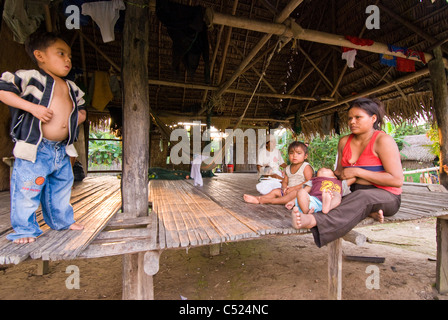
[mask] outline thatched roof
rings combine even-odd
[[[405,136],[403,140],[405,141],[403,149],[400,152],[402,156],[402,160],[413,160],[423,162],[433,161],[435,159],[435,155],[430,152],[429,146],[433,142],[424,134],[420,135]]]
[[[409,74],[379,63],[379,54],[358,50],[354,68],[346,68],[346,61],[341,59],[341,46],[301,40],[288,41],[269,59],[272,49],[281,37],[274,35],[259,48],[247,69],[236,77],[221,95],[216,95],[226,82],[233,77],[244,60],[254,49],[265,34],[240,28],[213,24],[208,31],[210,62],[212,74],[210,83],[204,82],[204,62],[202,58],[194,75],[187,75],[182,67],[180,74],[176,74],[171,64],[173,42],[155,13],[155,0],[148,1],[150,28],[149,78],[150,104],[153,112],[167,121],[179,119],[205,119],[207,107],[211,108],[211,122],[223,122],[224,117],[233,126],[244,113],[241,126],[266,126],[281,123],[290,126],[299,111],[304,134],[322,133],[322,116],[338,112],[343,122],[346,105],[337,102],[382,86],[385,87],[373,94],[385,102],[388,114],[394,119],[415,119],[422,115],[431,117],[432,103],[427,73],[394,86],[386,85]],[[366,8],[373,1],[361,0],[303,0],[289,16],[303,28],[341,36],[348,35],[431,53],[431,47],[437,42],[448,38],[448,2],[439,0],[393,0],[378,2],[380,9],[380,29],[365,29]],[[73,65],[83,70],[83,53],[85,61],[85,69],[90,76],[96,70],[120,72],[122,57],[122,38],[120,30],[115,32],[115,42],[103,43],[99,30],[92,20],[81,29],[82,37],[74,30],[64,29],[64,17],[59,16],[59,29],[72,41]],[[170,0],[177,3],[213,8],[214,12],[230,15],[234,12],[236,17],[271,23],[291,1],[287,0]],[[415,63],[416,73],[428,67],[419,61]],[[251,101],[251,96],[265,68],[265,75]],[[51,6],[61,5],[61,1],[53,1]],[[443,51],[448,53],[448,44],[443,44]],[[132,1],[124,1],[127,6],[133,5]],[[397,16],[409,23],[405,25]],[[120,101],[114,101],[115,105],[120,106]]]

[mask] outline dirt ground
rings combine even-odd
[[[234,243],[223,244],[220,255],[211,257],[207,247],[192,248],[188,250],[167,250],[162,253],[159,272],[154,276],[155,298],[166,300],[219,300],[223,299],[250,300],[300,300],[305,299],[322,300],[327,298],[327,249],[315,247],[311,234],[269,237]],[[346,300],[374,300],[378,299],[397,300],[423,300],[444,299],[445,296],[435,295],[434,287],[436,271],[436,220],[432,218],[418,221],[362,227],[357,229],[373,241],[360,248],[348,242],[343,242],[343,254],[349,256],[385,257],[384,263],[371,263],[343,260],[343,279],[342,298]],[[122,257],[116,257],[56,262],[50,262],[49,274],[37,276],[37,262],[29,260],[18,265],[0,266],[0,299],[53,300],[110,300],[121,299]],[[79,288],[68,289],[66,285],[73,273],[73,265],[79,269]]]

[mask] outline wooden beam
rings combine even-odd
[[[107,61],[118,71],[121,72],[121,70],[119,66],[107,55],[90,39],[79,30],[77,30],[77,33],[84,39]]]
[[[441,168],[439,172],[440,180],[440,184],[447,188],[448,188],[448,175],[443,169],[442,171],[443,166],[448,164],[448,95],[447,78],[442,59],[443,55],[440,47],[434,48],[434,52],[435,59],[429,62],[428,65],[431,77],[431,81],[433,94],[433,99],[435,114],[439,132],[440,153],[439,158]]]
[[[203,90],[218,91],[219,87],[210,86],[197,84],[192,84],[176,82],[167,81],[161,80],[151,79],[147,81],[151,85],[159,85],[175,87]],[[300,96],[288,94],[270,93],[255,93],[255,96],[274,98],[285,99],[302,100],[306,100],[317,101],[317,99],[313,97]],[[237,89],[229,89],[225,92],[234,93],[244,95],[251,95],[254,93],[246,91]],[[334,101],[334,98],[324,97],[320,97],[319,101]]]
[[[403,18],[391,9],[385,6],[381,3],[378,3],[377,5],[383,13],[383,10],[388,15],[413,32],[417,34],[424,39],[428,41],[433,45],[439,43],[439,40],[431,35],[425,32],[422,28],[415,25],[411,22]],[[443,53],[448,53],[448,50],[446,50],[442,48]]]
[[[349,96],[339,101],[332,103],[328,104],[324,104],[311,109],[303,113],[303,116],[314,114],[319,112],[331,109],[336,106],[350,102],[362,97],[368,96],[385,90],[389,88],[411,80],[420,77],[427,75],[429,71],[427,67],[416,72],[395,80],[390,83],[382,85],[372,89],[367,90],[361,93],[355,95]],[[294,118],[292,116],[288,118]]]
[[[227,58],[227,53],[231,38],[232,31],[232,27],[229,27],[227,31],[227,37],[226,37],[222,55],[222,59],[221,64],[218,75],[217,84],[221,84],[222,79],[224,71]],[[232,15],[235,15],[237,8],[238,4],[238,0],[234,0],[232,11]]]
[[[319,31],[301,28],[300,26],[293,30],[293,28],[281,23],[263,21],[231,16],[215,12],[212,15],[214,24],[223,25],[227,25],[238,28],[247,29],[254,31],[266,33],[272,35],[276,35],[325,44],[346,47],[371,52],[390,55],[405,58],[416,61],[421,61],[415,57],[407,57],[402,53],[389,51],[387,44],[376,42],[370,46],[363,46],[354,44],[343,36]],[[424,52],[427,63],[435,57],[432,54]],[[444,58],[443,60],[446,68],[448,68],[448,60]]]
[[[262,37],[258,43],[253,47],[251,51],[247,56],[241,63],[235,71],[233,75],[223,84],[220,87],[216,94],[218,96],[222,95],[233,83],[240,75],[245,68],[268,41],[272,35],[268,33]],[[281,23],[285,21],[289,16],[304,0],[292,0],[282,11],[279,15],[275,20],[276,23]],[[213,17],[213,23],[215,23],[215,17]],[[200,114],[206,110],[201,110],[199,114]],[[254,21],[256,20],[247,19],[250,21]],[[226,24],[224,25],[233,26],[230,24]],[[218,13],[213,13],[214,16]],[[227,16],[234,17],[229,15],[224,15]],[[233,17],[238,20],[239,18]],[[219,24],[225,24],[223,23],[216,23]],[[245,29],[250,29],[249,27]]]

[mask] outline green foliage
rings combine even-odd
[[[337,153],[337,148],[340,137],[350,133],[345,131],[341,136],[325,136],[324,138],[316,137],[310,142],[308,150],[308,161],[313,167],[316,170],[322,167],[333,169],[335,164]],[[421,125],[416,125],[406,122],[396,125],[389,122],[386,122],[383,129],[386,133],[393,137],[397,144],[400,151],[406,143],[403,138],[408,135],[414,135],[426,133],[429,127],[427,124]],[[291,142],[295,140],[292,131],[288,130],[288,132],[284,138],[280,140],[278,145],[285,160],[288,160],[287,147]],[[434,143],[431,148],[436,152],[440,152],[440,147],[438,144],[438,129],[433,129],[427,133],[430,138]],[[298,140],[301,140],[299,135]]]
[[[89,140],[89,166],[96,166],[103,165],[110,166],[114,164],[121,164],[122,144],[119,140],[115,141],[105,140]],[[89,139],[116,139],[116,137],[110,133],[102,130],[94,131],[89,133]]]
[[[434,125],[428,130],[427,135],[429,138],[433,143],[430,145],[429,146],[431,153],[437,156],[438,157],[440,157],[440,148],[439,131],[437,125]]]
[[[308,153],[308,161],[312,166],[314,170],[318,170],[320,168],[325,167],[330,169],[334,169],[337,154],[337,150],[339,139],[339,137],[325,136],[323,139],[319,137],[314,138],[309,144]]]

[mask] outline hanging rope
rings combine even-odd
[[[281,40],[278,40],[272,51],[269,56],[263,69],[257,84],[254,89],[250,98],[243,112],[243,113],[239,118],[233,129],[234,131],[240,125],[243,119],[244,118],[249,106],[250,105],[255,94],[263,78],[266,74],[266,71],[277,49],[278,46],[280,50],[281,48]]]

